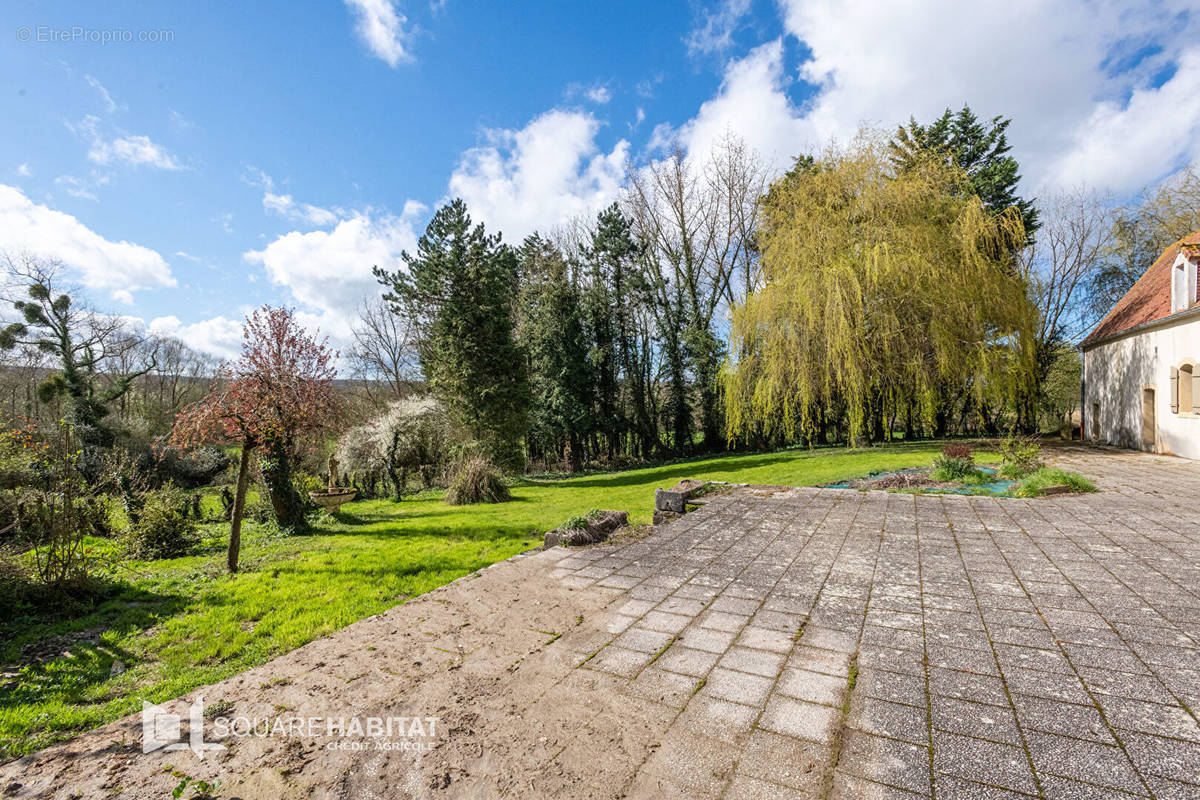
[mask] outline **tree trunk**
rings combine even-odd
[[[567,443],[567,457],[566,459],[568,472],[573,473],[578,472],[581,468],[581,446],[579,438],[577,434],[573,432],[569,436]],[[615,452],[611,447],[611,438],[610,441],[610,462]]]
[[[277,522],[281,527],[296,530],[304,530],[307,526],[306,511],[303,500],[292,483],[290,447],[283,443],[270,447],[269,458],[264,462],[263,474]]]
[[[243,443],[239,464],[239,468],[235,492],[230,517],[231,522],[230,537],[227,555],[227,567],[231,573],[237,573],[240,550],[240,535],[246,494],[249,480],[250,462],[254,445],[249,443]]]

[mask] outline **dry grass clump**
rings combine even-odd
[[[480,457],[471,457],[461,462],[455,470],[446,497],[446,503],[450,505],[464,505],[480,503],[497,503],[511,501],[511,494],[502,474],[487,459]]]

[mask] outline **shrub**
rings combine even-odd
[[[936,481],[943,482],[965,482],[972,483],[979,482],[983,474],[975,467],[971,456],[956,456],[940,455],[935,458],[931,478]]]
[[[1098,491],[1095,485],[1084,476],[1057,468],[1043,467],[1029,474],[1019,483],[1013,487],[1012,493],[1018,497],[1034,497],[1042,495],[1047,487],[1061,485],[1069,486],[1073,492],[1080,492],[1085,493]]]
[[[244,517],[259,524],[273,523],[275,519],[275,514],[266,489],[259,486],[252,497],[248,496],[243,513]]]
[[[138,521],[131,525],[123,537],[129,554],[135,558],[148,559],[170,558],[186,554],[192,550],[199,540],[194,521],[189,518],[190,497],[180,489],[171,484],[160,489],[149,491],[143,495]]]
[[[451,505],[463,505],[484,502],[494,503],[511,501],[511,494],[502,474],[483,457],[472,457],[461,462],[455,471],[445,501]]]
[[[199,488],[210,485],[225,472],[232,463],[232,459],[216,446],[207,445],[185,450],[169,446],[159,439],[149,439],[130,435],[122,437],[116,450],[121,451],[128,471],[135,472],[142,476],[155,488],[171,482],[183,489]]]
[[[340,439],[336,454],[344,472],[371,494],[387,492],[387,485],[391,484],[391,494],[398,500],[403,495],[410,476],[417,476],[425,489],[431,488],[435,480],[451,468],[453,458],[466,436],[453,426],[443,406],[430,397],[414,397],[392,403],[381,415],[348,431]]]
[[[232,460],[220,449],[214,446],[203,446],[183,453],[173,450],[168,451],[168,455],[160,466],[158,472],[161,480],[170,481],[185,489],[208,486],[232,464]]]
[[[328,488],[327,481],[309,472],[297,470],[292,473],[292,484],[299,495],[304,505],[307,514],[319,510],[318,506],[311,500],[310,493],[324,491]]]
[[[18,614],[23,605],[30,588],[31,578],[29,571],[18,559],[9,553],[0,550],[0,622],[7,621]]]
[[[972,449],[970,445],[963,443],[951,443],[943,446],[941,453],[948,458],[963,459],[973,463]]]
[[[1002,464],[997,473],[1004,477],[1018,480],[1027,476],[1044,467],[1041,457],[1041,449],[1036,438],[1022,436],[1010,435],[1001,444],[1000,449],[1002,457]]]
[[[307,525],[317,522],[323,511],[310,497],[310,492],[326,490],[327,485],[325,481],[309,472],[297,470],[292,473],[291,482],[298,496],[307,521],[306,526],[280,526],[267,487],[261,483],[251,487],[247,494],[246,502],[243,511],[243,518],[257,523],[260,527],[260,532],[271,537],[286,537],[306,533]],[[232,510],[233,495],[230,491],[228,503],[229,514]]]

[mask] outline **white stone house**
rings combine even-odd
[[[1082,426],[1084,440],[1200,459],[1200,303],[1198,299],[1198,266],[1200,262],[1200,231],[1195,231],[1169,246],[1081,343],[1083,357]]]

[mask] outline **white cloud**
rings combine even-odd
[[[404,27],[407,21],[406,17],[397,10],[392,0],[345,0],[346,5],[353,11],[356,17],[356,33],[373,54],[394,68],[402,61],[411,61],[412,57],[406,46],[411,35]]]
[[[233,216],[231,212],[225,212],[212,218],[211,221],[219,225],[226,234],[231,234],[235,231],[232,224]]]
[[[223,316],[184,325],[176,315],[154,318],[147,326],[149,331],[157,335],[174,337],[184,342],[194,349],[226,359],[234,359],[241,353],[242,337],[242,321],[230,319]]]
[[[296,222],[306,222],[321,227],[328,226],[339,220],[342,216],[334,211],[304,203],[297,204],[291,195],[280,195],[267,190],[263,197],[264,210],[275,213]]]
[[[703,23],[691,31],[685,41],[691,55],[718,54],[727,50],[733,45],[733,35],[741,21],[750,10],[750,0],[719,0],[717,7],[703,13]]]
[[[144,135],[130,135],[120,132],[110,136],[100,133],[100,121],[96,116],[88,115],[77,125],[68,125],[72,130],[90,141],[88,160],[105,167],[119,162],[133,167],[146,166],[173,171],[183,170],[183,166],[168,150]]]
[[[677,143],[689,154],[704,158],[717,142],[729,133],[739,136],[777,170],[786,168],[794,157],[812,147],[811,132],[800,118],[800,113],[787,96],[787,81],[783,71],[783,48],[780,39],[758,46],[742,59],[729,62],[726,68],[721,86],[716,95],[702,105],[695,117],[675,130],[662,123],[653,130],[649,146],[654,150],[660,150]]]
[[[585,92],[585,96],[591,101],[597,104],[607,104],[611,99],[612,95],[610,90],[607,86],[597,85],[592,87]]]
[[[664,76],[661,72],[650,78],[641,80],[635,86],[635,91],[638,96],[649,99],[653,97],[655,93],[655,87],[664,80]]]
[[[646,114],[644,108],[638,107],[635,113],[635,121],[626,124],[630,131],[636,131],[645,120],[646,118]]]
[[[262,170],[252,166],[247,168],[243,180],[253,185],[262,187],[264,192],[262,202],[265,213],[272,213],[294,222],[326,227],[352,215],[342,209],[329,209],[305,203],[297,203],[291,194],[281,194],[276,192],[274,179]]]
[[[595,141],[601,125],[590,113],[554,109],[535,118],[521,130],[491,130],[486,133],[487,144],[465,152],[449,181],[449,193],[465,200],[473,216],[485,222],[490,229],[502,231],[508,241],[517,241],[535,230],[544,231],[580,215],[593,214],[615,199],[624,180],[629,143],[622,138],[608,153],[601,151]]]
[[[811,56],[801,65],[800,77],[819,90],[800,115],[804,140],[815,143],[849,139],[863,123],[891,128],[913,117],[927,121],[947,109],[969,104],[981,118],[1002,115],[1014,119],[1008,135],[1030,187],[1092,179],[1102,188],[1126,191],[1157,180],[1164,165],[1195,153],[1195,104],[1183,96],[1195,85],[1195,59],[1185,53],[1200,31],[1200,15],[1185,13],[1189,4],[1181,0],[1166,0],[1138,13],[1116,0],[1041,2],[929,0],[884,4],[868,0],[782,0],[785,29],[804,43]],[[1172,63],[1180,65],[1176,77],[1157,90],[1149,86],[1150,77]],[[1134,150],[1119,152],[1121,135],[1132,135],[1139,124],[1158,131],[1137,130]]]
[[[1182,55],[1176,74],[1158,88],[1142,87],[1134,91],[1127,102],[1105,101],[1098,104],[1090,115],[1076,130],[1071,148],[1051,166],[1047,182],[1066,187],[1075,184],[1104,185],[1120,191],[1133,191],[1171,173],[1184,164],[1200,160],[1200,48],[1193,48]]]
[[[88,153],[89,159],[99,164],[106,165],[115,161],[122,162],[131,166],[150,166],[161,169],[174,171],[182,169],[180,163],[164,148],[143,135],[132,135],[113,139],[107,142],[97,142]]]
[[[168,112],[168,119],[172,127],[178,131],[188,130],[194,128],[196,124],[192,121],[176,110],[173,109]]]
[[[114,101],[109,92],[99,80],[90,75],[85,75],[84,79],[100,96],[108,112],[112,113],[123,107]]]
[[[318,313],[312,318],[337,340],[349,335],[349,324],[357,307],[364,296],[381,291],[371,271],[374,266],[395,271],[400,265],[401,250],[414,250],[416,242],[414,220],[426,210],[423,205],[410,201],[401,216],[387,215],[371,215],[370,211],[356,212],[329,231],[291,232],[277,238],[260,251],[247,251],[243,256],[248,263],[262,265],[273,283],[287,288],[296,301]]]
[[[167,263],[157,251],[126,241],[111,241],[99,235],[70,215],[33,202],[16,187],[0,185],[0,229],[5,231],[4,246],[17,251],[27,251],[42,257],[60,260],[76,273],[85,287],[109,291],[114,300],[125,302],[131,292],[143,289],[175,286],[176,282]]]
[[[98,196],[94,193],[95,189],[107,183],[109,179],[106,175],[93,174],[90,178],[81,178],[69,175],[61,175],[55,178],[55,184],[62,187],[72,197],[94,201],[98,201]]]
[[[600,82],[585,84],[575,82],[567,85],[564,95],[567,100],[573,100],[577,98],[581,98],[593,104],[602,105],[609,103],[613,96],[611,89],[605,84]]]
[[[28,163],[21,163],[16,169],[16,174],[23,177],[31,177],[33,173]]]

